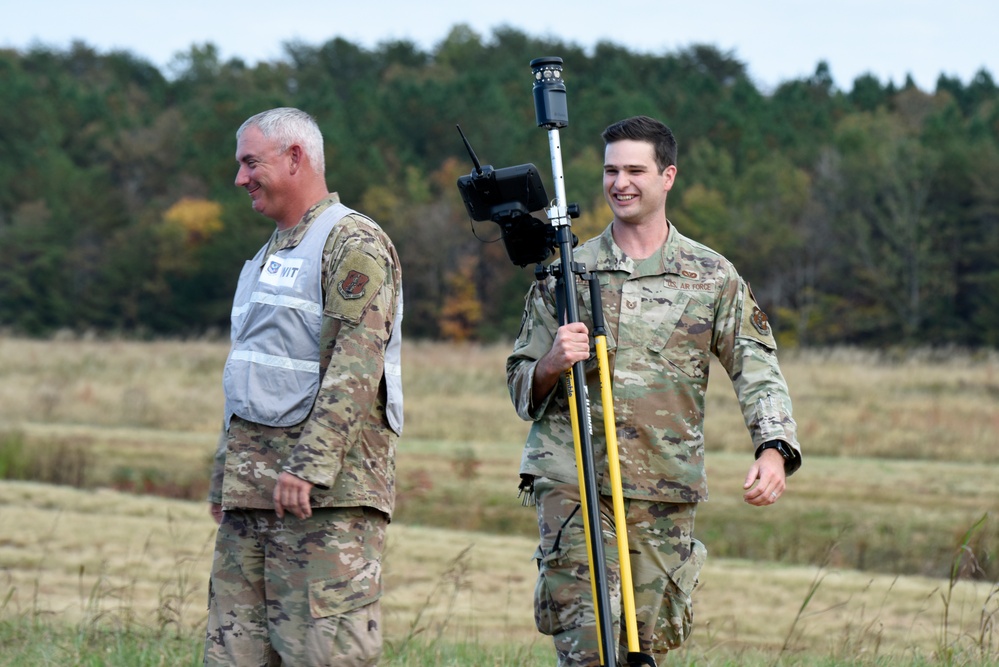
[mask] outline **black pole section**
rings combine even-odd
[[[589,527],[590,553],[593,560],[590,569],[596,597],[594,601],[594,612],[599,632],[605,666],[616,665],[616,653],[617,639],[614,635],[607,575],[597,474],[591,436],[591,419],[586,387],[584,362],[577,362],[572,369],[572,382],[575,387],[574,396],[578,418],[582,468],[584,486],[580,491],[585,500],[586,510],[584,517]],[[576,275],[572,250],[571,229],[567,226],[560,226],[557,233],[562,269],[563,299],[566,305],[566,323],[580,322],[576,295]]]
[[[593,325],[593,329],[592,333],[594,337],[606,335],[605,322],[602,310],[602,300],[598,278],[593,274],[588,274],[586,278],[588,285],[591,298],[591,305]]]
[[[576,287],[576,276],[586,272],[585,267],[576,266],[573,259],[573,241],[566,200],[558,134],[559,129],[568,125],[566,91],[562,74],[562,58],[546,57],[530,61],[534,80],[533,92],[538,126],[548,129],[556,197],[547,214],[556,231],[566,323],[574,323],[579,321]],[[595,598],[593,603],[604,666],[617,666],[616,649],[618,639],[614,636],[603,539],[599,490],[591,436],[591,420],[587,393],[584,361],[573,364],[568,390],[573,393],[578,421],[578,442],[582,484],[580,493],[586,507],[584,516],[589,536],[590,571]]]

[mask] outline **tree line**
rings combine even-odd
[[[21,334],[45,336],[62,329],[146,336],[184,336],[225,331],[238,268],[263,243],[274,224],[251,211],[246,194],[235,187],[234,130],[250,115],[274,106],[297,106],[314,115],[325,135],[329,186],[349,205],[375,218],[395,240],[403,263],[408,337],[489,341],[514,336],[533,271],[510,263],[496,224],[469,220],[455,183],[473,167],[455,126],[460,124],[482,163],[499,167],[534,162],[553,197],[547,136],[536,126],[529,61],[542,55],[564,59],[570,124],[560,132],[567,198],[582,209],[572,228],[582,240],[599,233],[611,219],[601,194],[602,128],[626,115],[649,114],[671,125],[679,141],[678,179],[668,203],[668,217],[683,233],[724,253],[749,281],[785,345],[999,346],[999,88],[985,69],[966,82],[941,74],[933,92],[865,75],[840,88],[820,61],[812,75],[763,90],[751,80],[744,62],[708,44],[660,54],[638,53],[608,42],[587,48],[502,27],[485,37],[460,24],[429,52],[408,41],[389,41],[369,50],[339,38],[317,45],[289,41],[280,59],[250,66],[240,59],[222,60],[211,43],[178,54],[166,73],[126,51],[101,53],[81,42],[59,49],[0,50],[0,329]]]

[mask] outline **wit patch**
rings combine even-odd
[[[305,260],[304,258],[286,258],[276,255],[271,255],[265,264],[260,276],[259,282],[280,287],[293,287]]]

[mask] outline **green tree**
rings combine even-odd
[[[852,242],[855,293],[882,311],[884,318],[877,335],[882,342],[916,342],[924,321],[928,292],[943,297],[949,287],[941,284],[939,272],[941,257],[934,252],[937,228],[928,197],[940,161],[937,154],[922,145],[902,121],[883,112],[850,117],[839,127],[837,139],[843,156],[844,212],[841,221]]]
[[[994,183],[999,179],[999,92],[990,73],[981,70],[968,82],[942,75],[933,94],[863,75],[841,92],[821,61],[812,75],[760,91],[734,54],[704,43],[653,55],[604,41],[589,52],[574,43],[502,27],[485,36],[460,23],[431,51],[402,40],[365,48],[340,38],[314,45],[288,42],[280,59],[249,66],[239,59],[223,60],[214,44],[197,44],[178,54],[165,76],[150,64],[125,52],[100,53],[80,41],[65,49],[0,50],[0,319],[2,326],[43,335],[61,327],[171,334],[227,327],[233,278],[273,228],[234,186],[234,131],[245,118],[268,107],[297,105],[315,115],[326,138],[327,181],[346,203],[373,215],[394,238],[404,265],[408,336],[435,337],[459,287],[479,295],[482,316],[467,334],[482,340],[508,339],[516,329],[533,268],[519,269],[509,261],[496,224],[469,221],[454,182],[472,168],[454,125],[461,124],[483,163],[498,167],[534,162],[552,194],[547,134],[537,127],[531,94],[530,59],[557,54],[564,59],[571,124],[559,133],[568,199],[583,209],[573,228],[584,239],[602,231],[610,217],[601,197],[602,129],[623,117],[643,113],[661,118],[675,130],[680,146],[678,181],[670,198],[669,215],[681,230],[735,260],[772,316],[783,339],[808,344],[899,342],[993,344],[999,336],[997,208]],[[171,236],[163,219],[183,199],[217,203],[222,227]]]

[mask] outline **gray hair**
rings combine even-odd
[[[296,108],[280,107],[259,113],[246,120],[236,132],[237,142],[248,127],[256,126],[267,139],[277,139],[281,153],[294,144],[301,144],[313,169],[319,174],[325,174],[325,163],[323,137],[316,121],[308,114]]]

